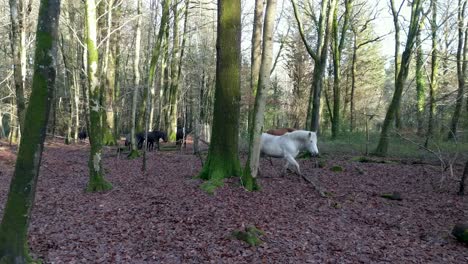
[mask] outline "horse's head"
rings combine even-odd
[[[168,134],[164,132],[160,132],[161,137],[165,143],[166,142],[168,141],[167,135]]]
[[[317,136],[315,132],[308,131],[306,148],[310,153],[313,156],[318,156],[319,154],[318,148],[317,145]]]

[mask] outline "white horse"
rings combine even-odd
[[[261,154],[264,155],[276,158],[283,158],[287,161],[285,165],[283,171],[283,175],[288,168],[290,164],[295,166],[298,174],[301,174],[299,166],[295,158],[300,152],[305,150],[309,151],[313,155],[318,155],[319,153],[317,146],[317,137],[315,132],[302,130],[298,130],[285,134],[281,136],[276,136],[265,133],[262,133],[261,140]]]

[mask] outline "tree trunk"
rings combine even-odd
[[[178,6],[176,1],[173,6],[173,18],[174,16],[173,25],[173,43],[171,63],[171,81],[169,93],[168,115],[168,121],[167,134],[170,141],[176,141],[177,121],[177,117],[178,89],[179,79],[178,81],[179,46],[178,11]]]
[[[29,263],[33,260],[29,257],[28,235],[28,227],[34,200],[42,153],[51,100],[55,84],[55,75],[54,60],[56,56],[56,45],[60,7],[60,0],[44,0],[40,3],[38,24],[36,34],[36,45],[32,91],[28,108],[25,115],[24,132],[20,142],[21,146],[18,153],[14,174],[10,184],[10,188],[0,228],[0,263]]]
[[[89,128],[88,132],[91,149],[89,160],[90,179],[86,190],[91,192],[108,190],[112,188],[111,184],[105,180],[102,164],[103,122],[102,124],[103,114],[103,95],[99,81],[98,66],[97,33],[96,8],[95,0],[86,0],[85,4],[86,10],[86,16],[87,36],[86,40],[87,48],[87,65],[89,93]]]
[[[352,60],[351,79],[352,77],[351,85],[350,106],[350,132],[353,132],[354,130],[355,115],[354,110],[354,99],[356,80],[356,69],[357,51],[358,47],[356,42],[357,42],[356,32],[354,32],[354,39]]]
[[[67,58],[65,50],[66,45],[68,48],[68,44],[71,44],[67,34],[62,34],[61,43],[60,47],[65,69],[65,74],[64,78],[66,99],[67,106],[66,109],[68,110],[66,118],[66,126],[65,144],[69,145],[71,140],[72,126],[73,122],[74,106],[72,103],[72,98],[71,96],[73,92],[73,71],[70,64],[71,58]],[[68,14],[65,14],[65,17],[68,18]]]
[[[131,150],[128,156],[130,158],[138,158],[139,154],[137,147],[136,134],[137,116],[138,92],[140,88],[140,77],[139,64],[140,58],[141,36],[141,14],[142,0],[138,0],[137,5],[137,13],[138,17],[135,31],[135,55],[133,65],[133,71],[134,75],[133,84],[132,102],[131,119]]]
[[[436,109],[435,102],[435,98],[438,88],[438,54],[437,45],[438,47],[437,31],[438,27],[437,22],[437,0],[431,0],[431,6],[432,18],[430,22],[431,26],[431,43],[432,48],[431,61],[431,73],[429,87],[429,108],[428,129],[426,134],[425,147],[427,148],[429,144],[429,139],[433,136],[434,124],[434,117]]]
[[[218,0],[217,41],[216,47],[217,51],[216,76],[216,88],[213,113],[212,132],[208,157],[206,162],[200,174],[200,178],[211,181],[205,185],[205,187],[222,185],[222,180],[227,177],[240,176],[241,170],[238,152],[239,123],[240,107],[240,81],[241,51],[240,47],[241,39],[241,21],[240,0]]]
[[[275,22],[276,10],[276,0],[267,0],[265,15],[265,22],[263,32],[263,44],[260,69],[253,113],[252,127],[249,133],[249,149],[247,163],[246,163],[242,178],[242,183],[246,189],[252,191],[258,189],[256,182],[259,167],[260,151],[260,143],[264,122],[264,115],[266,100],[266,95],[271,87],[270,72],[273,60],[273,31]]]
[[[395,4],[394,0],[390,0],[391,9],[393,18],[393,22],[395,30],[395,42],[394,61],[395,65],[394,66],[394,77],[395,87],[397,82],[397,81],[400,69],[400,59],[399,55],[400,51],[400,25],[398,20],[399,18],[400,9],[397,10]],[[395,126],[398,130],[401,126],[401,125],[399,109],[395,109],[394,114],[396,116],[392,117],[395,121]]]
[[[423,133],[424,116],[425,102],[425,82],[423,74],[424,61],[422,48],[421,35],[421,31],[422,25],[420,25],[417,33],[416,40],[416,93],[417,99],[416,97],[417,119],[417,134],[421,136]]]
[[[19,126],[21,132],[26,108],[26,104],[24,94],[26,75],[26,28],[27,24],[26,15],[26,8],[31,8],[25,5],[24,0],[9,0],[11,25],[11,46],[13,57],[13,64],[15,92],[17,109],[18,126]]]
[[[468,176],[468,160],[465,165],[464,171],[460,181],[459,191],[458,194],[460,195],[464,195],[464,192],[466,179]]]
[[[465,26],[465,16],[466,0],[459,0],[458,21],[458,37],[457,60],[457,69],[458,89],[456,101],[455,108],[454,112],[452,116],[450,130],[448,134],[448,138],[452,139],[457,137],[457,129],[462,108],[463,102],[464,90],[466,78],[466,73],[467,63],[466,59],[467,47],[466,43],[468,38],[468,30]]]
[[[332,30],[332,36],[333,34],[331,49],[332,47],[332,53],[334,73],[333,94],[333,103],[332,126],[332,139],[336,139],[340,131],[340,111],[341,105],[340,101],[341,97],[341,90],[340,86],[341,76],[341,57],[344,46],[345,39],[348,28],[348,23],[350,15],[351,9],[351,4],[352,0],[345,0],[345,8],[344,19],[340,36],[338,33],[338,23],[339,23],[337,14],[338,12],[338,8],[335,8],[333,15]]]
[[[383,156],[387,154],[388,148],[389,137],[390,127],[396,116],[396,112],[399,108],[404,85],[409,71],[410,61],[415,39],[420,22],[421,6],[421,0],[414,0],[412,3],[411,13],[411,17],[406,45],[402,57],[401,64],[399,68],[398,76],[395,83],[395,89],[393,97],[386,114],[381,133],[378,145],[375,151],[375,154]]]
[[[318,40],[315,52],[310,46],[305,36],[301,20],[300,20],[295,0],[292,0],[294,15],[298,25],[301,38],[307,50],[307,51],[314,61],[314,70],[312,82],[312,87],[309,99],[306,123],[306,129],[318,132],[320,120],[320,105],[321,93],[323,85],[323,78],[328,55],[328,43],[329,43],[333,18],[333,15],[337,6],[337,0],[331,0],[330,7],[328,9],[328,1],[322,1],[321,6],[321,11],[319,19],[319,24],[317,32]]]
[[[165,0],[161,3],[163,7],[161,21],[157,39],[153,51],[150,64],[149,75],[147,85],[147,87],[151,87],[153,85],[154,77],[156,70],[160,54],[167,50],[167,46],[162,45],[163,39],[169,37],[169,9],[171,4],[171,0]],[[147,93],[148,89],[143,92],[143,101],[140,107],[140,113],[143,113],[144,109],[145,109]],[[142,115],[140,115],[140,119],[143,120]],[[160,66],[165,68],[165,65]],[[166,44],[167,44],[167,39],[166,40]],[[162,98],[159,99],[162,100]]]
[[[252,127],[252,123],[254,102],[256,95],[258,83],[260,68],[262,48],[262,34],[263,22],[264,0],[255,0],[254,18],[253,25],[252,37],[251,46],[252,44],[251,53],[251,74],[250,78],[251,93],[249,93],[248,106],[248,130],[250,134]]]
[[[104,60],[101,75],[101,79],[106,81],[101,82],[104,96],[105,117],[103,116],[104,123],[102,128],[103,130],[103,144],[105,145],[112,146],[117,144],[116,138],[114,134],[115,125],[114,122],[114,107],[115,85],[115,59],[116,55],[115,53],[116,37],[115,33],[111,36],[113,25],[113,16],[114,0],[107,0],[105,4],[107,16],[107,23],[106,25],[107,29],[104,36],[105,40],[105,50],[103,56]]]

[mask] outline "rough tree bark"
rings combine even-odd
[[[465,165],[465,166],[462,177],[461,178],[460,183],[459,190],[458,194],[460,195],[464,195],[465,185],[466,179],[468,176],[468,160]]]
[[[28,235],[28,227],[32,209],[41,160],[50,108],[50,104],[55,84],[55,65],[57,34],[60,9],[60,0],[42,0],[40,4],[38,22],[36,34],[36,45],[32,91],[29,104],[25,114],[24,133],[21,140],[13,177],[10,184],[10,188],[0,228],[0,263],[29,263],[33,260],[29,257]]]
[[[86,35],[87,53],[87,70],[88,78],[89,100],[89,138],[90,144],[89,169],[90,177],[87,190],[91,192],[108,190],[112,188],[111,184],[104,179],[104,171],[102,165],[103,122],[103,95],[99,80],[98,65],[97,34],[96,7],[95,0],[86,0],[85,4],[87,36]]]
[[[255,100],[251,130],[249,132],[249,149],[247,162],[244,169],[242,177],[242,183],[247,190],[252,191],[258,189],[256,178],[258,173],[260,154],[260,140],[263,129],[266,98],[268,91],[271,87],[270,72],[273,61],[273,31],[275,22],[276,10],[276,0],[267,0],[265,15],[265,22],[263,32],[263,39],[261,63]]]
[[[179,30],[178,5],[177,1],[175,1],[172,8],[173,10],[173,36],[171,66],[171,83],[169,88],[168,121],[167,133],[170,141],[176,141],[177,123],[177,113],[178,93],[179,81],[178,77],[179,57]]]
[[[451,139],[456,138],[457,134],[457,129],[462,109],[464,93],[465,84],[466,80],[467,58],[467,47],[466,43],[468,39],[468,29],[465,24],[465,13],[467,1],[465,0],[458,0],[458,36],[457,59],[457,72],[458,88],[456,101],[455,105],[455,109],[451,121],[450,130],[448,134],[448,138]]]
[[[436,109],[435,102],[435,98],[438,88],[438,64],[439,58],[437,46],[438,45],[437,32],[438,28],[437,21],[437,0],[431,0],[431,7],[432,17],[430,21],[431,31],[431,51],[432,49],[431,58],[431,72],[429,86],[429,106],[428,129],[426,134],[426,138],[424,146],[427,148],[429,144],[429,139],[433,136],[434,126],[434,117]]]
[[[224,178],[235,176],[240,176],[241,170],[238,152],[239,123],[240,107],[240,73],[241,57],[240,53],[241,33],[241,8],[240,0],[218,0],[217,41],[216,47],[217,51],[216,74],[216,87],[213,113],[212,132],[207,160],[198,177],[210,181],[203,185],[210,189],[209,186],[218,186],[222,184]]]
[[[420,21],[421,7],[421,2],[424,0],[414,0],[411,5],[411,16],[407,40],[404,51],[402,55],[401,64],[399,68],[398,75],[395,84],[395,89],[392,100],[387,111],[380,136],[379,142],[374,154],[384,156],[387,154],[388,148],[390,127],[396,116],[396,112],[399,108],[404,85],[409,72],[410,61],[416,36]],[[391,0],[392,4],[393,0]]]
[[[27,21],[26,19],[28,11],[26,10],[31,8],[31,2],[27,6],[23,0],[9,0],[11,25],[11,48],[13,55],[13,65],[16,102],[18,125],[20,129],[15,131],[10,132],[13,136],[12,141],[15,142],[20,139],[15,136],[21,135],[22,127],[24,123],[24,117],[26,108],[26,104],[24,94],[26,75],[26,29]]]
[[[309,44],[306,38],[295,0],[291,0],[292,6],[293,4],[294,15],[298,25],[300,35],[308,53],[314,61],[314,68],[311,91],[309,99],[307,114],[306,125],[306,130],[319,131],[320,112],[321,106],[320,102],[323,83],[323,79],[328,56],[328,43],[329,43],[333,17],[332,15],[337,7],[337,0],[331,0],[330,7],[328,1],[322,1],[321,6],[321,11],[318,24],[317,35],[318,39],[315,52]]]
[[[168,25],[169,27],[169,11],[171,3],[171,0],[165,0],[161,3],[162,5],[162,15],[159,29],[157,38],[152,54],[150,65],[148,78],[147,85],[148,89],[143,92],[143,101],[140,107],[140,113],[144,112],[146,103],[147,92],[151,87],[153,85],[154,77],[157,66],[158,61],[163,49],[162,48],[163,39],[168,37],[169,30]],[[143,116],[144,115],[140,114],[140,119],[143,120]],[[160,100],[164,100],[161,97]]]
[[[333,111],[331,116],[332,118],[332,139],[336,139],[339,133],[340,129],[340,111],[341,105],[340,101],[341,95],[340,83],[341,77],[341,57],[344,46],[346,35],[348,28],[348,24],[350,16],[352,0],[345,0],[345,12],[343,15],[344,19],[340,35],[339,32],[338,23],[339,23],[337,14],[338,9],[336,7],[333,15],[332,32],[332,46],[331,44],[333,63],[334,72],[333,95]]]
[[[424,60],[423,55],[422,45],[421,38],[421,34],[422,22],[418,30],[416,38],[416,74],[415,72],[416,78],[416,92],[417,124],[417,135],[423,135],[424,114],[425,106],[425,81],[423,73]]]
[[[107,23],[106,25],[107,29],[104,36],[106,38],[105,43],[105,47],[103,69],[101,74],[102,86],[104,97],[105,116],[102,117],[105,122],[103,125],[103,144],[105,145],[112,146],[117,144],[116,137],[114,134],[115,127],[114,116],[115,70],[116,72],[115,58],[117,54],[115,54],[115,45],[117,45],[117,41],[115,31],[111,37],[112,27],[116,24],[112,21],[116,18],[113,17],[114,13],[113,11],[114,7],[114,0],[107,0],[106,3]]]
[[[251,46],[252,44],[251,53],[251,84],[250,82],[251,89],[251,93],[249,93],[248,111],[249,115],[248,124],[248,131],[251,131],[252,126],[253,110],[253,106],[256,95],[258,85],[258,81],[260,69],[262,46],[262,38],[263,18],[264,4],[265,0],[255,0],[254,19],[253,24],[252,39]]]
[[[140,86],[140,77],[139,64],[140,58],[141,36],[141,14],[142,0],[138,0],[137,5],[137,13],[138,17],[135,31],[135,53],[133,65],[133,71],[134,75],[133,82],[132,107],[131,114],[131,150],[128,156],[130,158],[135,158],[139,157],[139,153],[137,147],[136,134],[137,116],[138,93]]]

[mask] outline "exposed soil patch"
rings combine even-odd
[[[267,159],[262,160],[260,184],[262,191],[250,193],[239,187],[237,179],[231,179],[211,197],[198,188],[201,181],[191,178],[201,170],[201,160],[187,151],[152,152],[148,154],[148,174],[141,174],[141,160],[127,160],[124,156],[119,159],[114,150],[106,150],[105,160],[106,178],[115,186],[111,192],[94,194],[84,193],[88,178],[88,145],[82,144],[67,146],[57,142],[46,143],[30,229],[30,245],[35,256],[44,259],[46,263],[306,263],[468,263],[468,247],[456,241],[450,234],[455,223],[468,219],[468,198],[456,196],[456,179],[447,179],[442,192],[434,189],[440,178],[440,171],[434,166],[394,163],[365,163],[353,161],[350,157],[321,157],[325,160],[323,168],[316,166],[315,160],[298,160],[304,175],[318,177],[321,185],[333,196],[321,199],[311,185],[293,173],[281,178],[280,172],[283,161],[273,159],[273,167]],[[2,213],[14,164],[14,152],[4,144],[0,148],[0,215]],[[243,230],[249,226],[253,226],[264,232],[261,244],[254,248],[230,235],[236,230]],[[398,192],[405,198],[401,201],[382,198],[380,194]],[[331,170],[334,165],[344,169],[338,173]],[[456,174],[461,176],[461,168],[456,167]]]

